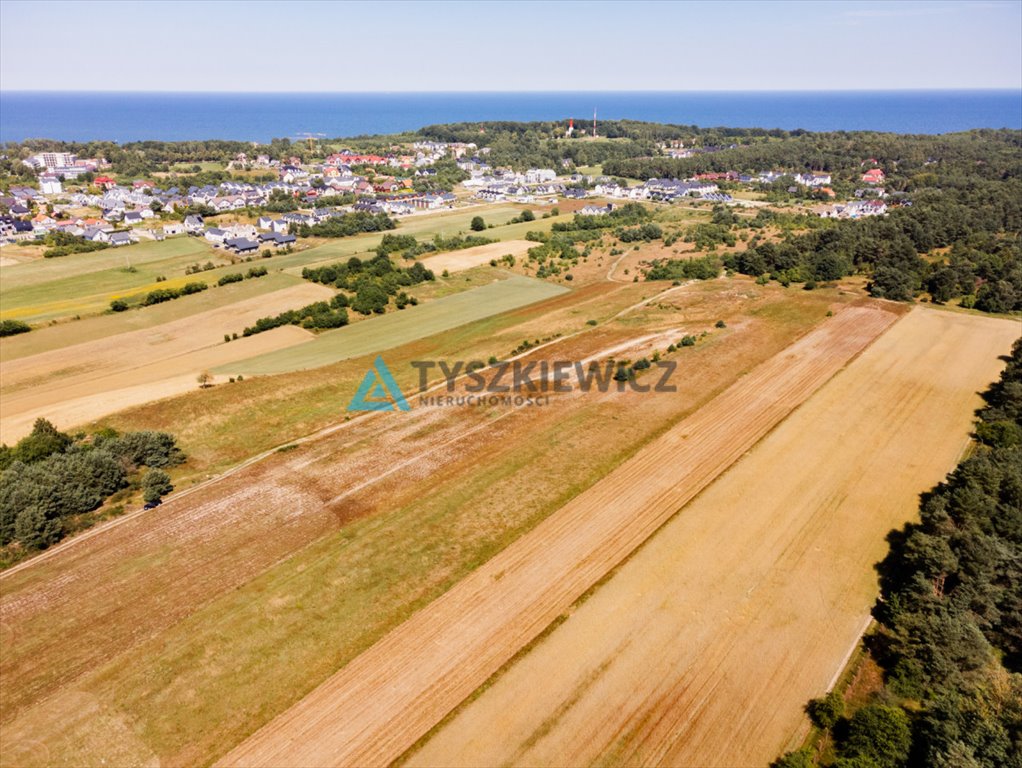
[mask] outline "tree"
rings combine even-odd
[[[111,301],[110,305],[110,309],[114,312],[122,312],[127,310],[129,306],[124,300],[116,299]]]
[[[35,462],[57,453],[62,453],[72,442],[70,436],[57,430],[53,424],[46,419],[38,418],[34,424],[32,432],[18,443],[14,450],[15,458],[26,463]]]
[[[804,748],[800,750],[789,752],[776,760],[771,764],[770,768],[814,768],[815,765],[810,752]]]
[[[204,371],[197,376],[197,381],[201,389],[211,386],[213,378],[211,374],[207,371]]]
[[[487,228],[484,219],[480,216],[476,216],[471,220],[470,227],[473,231],[483,231]]]
[[[853,758],[865,758],[871,760],[880,768],[895,768],[903,764],[908,756],[912,741],[910,723],[907,714],[900,707],[880,705],[867,705],[856,712],[850,720],[847,738],[842,746],[842,756]]]
[[[141,482],[141,486],[143,493],[143,498],[146,503],[157,502],[165,495],[174,489],[169,476],[165,471],[157,468],[151,468],[144,475]]]
[[[384,313],[389,300],[387,293],[377,285],[371,284],[365,284],[359,287],[354,298],[350,303],[351,308],[363,315],[367,315],[375,313],[380,314]]]
[[[831,691],[826,696],[811,700],[806,707],[806,712],[815,726],[829,731],[840,719],[844,713],[844,703],[840,694],[835,691]]]
[[[1001,280],[996,282],[984,284],[978,291],[975,306],[976,308],[986,312],[1006,313],[1011,311],[1016,306],[1017,298],[1014,287],[1007,280]]]

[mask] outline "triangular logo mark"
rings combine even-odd
[[[373,367],[367,371],[356,393],[348,407],[348,411],[386,411],[399,410],[406,411],[410,410],[410,406],[403,395],[382,357],[378,356],[374,362]]]

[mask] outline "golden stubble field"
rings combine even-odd
[[[801,707],[828,689],[863,630],[877,591],[873,565],[886,553],[885,533],[914,517],[920,493],[942,479],[961,457],[980,390],[996,378],[1020,327],[1012,321],[917,309],[890,330],[676,517],[570,617],[431,738],[408,765],[764,765],[802,740],[808,726]]]
[[[128,411],[115,423],[122,428],[186,425],[186,448],[216,440],[221,449],[237,438],[219,420],[245,401],[245,425],[257,414],[265,426],[285,417],[276,410],[313,396],[334,401],[334,424],[316,439],[171,499],[157,510],[125,516],[0,576],[0,673],[3,677],[0,740],[18,764],[93,764],[110,755],[131,755],[131,764],[157,759],[167,765],[207,764],[291,705],[416,610],[434,599],[673,424],[821,321],[829,307],[839,312],[852,298],[832,292],[793,292],[740,280],[723,280],[673,288],[668,284],[616,285],[573,292],[436,340],[422,340],[386,357],[405,387],[397,361],[461,354],[473,359],[559,327],[566,335],[529,357],[587,359],[595,354],[636,357],[684,333],[711,332],[695,347],[679,353],[678,394],[650,397],[631,393],[568,397],[552,408],[461,409],[339,420],[368,360],[341,363],[311,377],[295,374],[245,382]],[[585,318],[619,316],[590,329]],[[727,319],[727,329],[713,329],[716,319]]]
[[[786,349],[755,368],[707,404],[655,440],[465,578],[218,762],[222,766],[334,765],[390,765],[538,635],[681,508],[898,319],[896,314],[874,306],[848,307]],[[532,679],[527,686],[544,688],[548,682]],[[641,625],[630,624],[631,636],[641,633]],[[568,756],[551,764],[575,764]],[[502,764],[484,758],[475,764]],[[442,753],[438,765],[450,764]]]

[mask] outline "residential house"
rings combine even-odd
[[[224,230],[217,228],[210,228],[205,231],[204,237],[207,241],[216,245],[222,245],[226,240],[228,235]]]
[[[861,179],[864,183],[871,184],[876,184],[883,183],[886,177],[884,171],[878,168],[872,168],[862,175]]]
[[[231,238],[224,242],[225,247],[229,250],[240,255],[249,254],[256,252],[258,248],[258,243],[247,238]]]
[[[185,230],[190,234],[196,234],[201,233],[204,227],[204,222],[202,216],[198,215],[190,215],[185,217],[183,224]]]
[[[289,245],[293,245],[297,239],[294,235],[271,232],[259,233],[258,239],[261,244],[274,245],[278,247],[285,247]]]
[[[168,223],[163,226],[163,232],[165,236],[172,236],[181,234],[185,232],[185,228],[183,224],[175,222]]]

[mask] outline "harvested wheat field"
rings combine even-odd
[[[1016,322],[916,309],[837,376],[672,521],[564,622],[432,737],[408,762],[413,765],[585,765],[762,766],[801,741],[808,724],[801,711],[806,701],[827,691],[863,630],[877,590],[873,565],[886,553],[885,533],[914,516],[920,492],[938,482],[959,458],[981,390],[996,377],[1019,328]]]
[[[698,493],[868,345],[898,318],[874,305],[846,309],[738,381],[705,406],[654,441],[383,638],[305,698],[221,759],[220,765],[387,765],[407,750]]]
[[[488,263],[494,259],[498,260],[505,255],[509,254],[517,258],[538,243],[524,240],[511,240],[503,242],[497,242],[465,249],[440,254],[422,259],[424,266],[438,274],[445,270],[452,272],[462,271]]]

